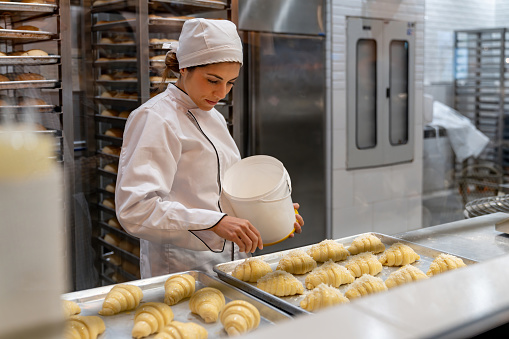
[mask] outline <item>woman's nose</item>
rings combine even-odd
[[[221,85],[217,90],[215,94],[219,99],[221,99],[225,98],[228,93],[229,89],[228,89],[227,85]]]

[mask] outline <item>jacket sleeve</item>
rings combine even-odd
[[[117,218],[126,231],[137,237],[157,243],[172,243],[185,248],[187,239],[196,240],[185,231],[202,231],[200,238],[203,242],[219,243],[224,244],[224,240],[211,231],[205,231],[221,221],[225,214],[217,211],[187,208],[179,202],[168,200],[176,171],[181,149],[181,143],[167,122],[162,119],[160,115],[144,107],[131,114],[129,121],[126,125],[117,178],[115,200]]]

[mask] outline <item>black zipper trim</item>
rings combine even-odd
[[[217,164],[217,181],[219,189],[219,197],[222,192],[222,188],[220,176],[220,162],[219,155],[217,149],[213,143],[210,139],[205,133],[202,129],[199,123],[193,113],[188,110],[187,113],[193,120],[195,124],[199,130],[202,134],[212,146],[216,154]],[[216,253],[220,253],[224,251],[224,248],[226,243],[226,239],[224,240],[223,247],[222,251],[215,251],[210,248],[203,240],[194,233],[194,231],[188,231],[195,236],[211,251]],[[220,212],[222,212],[219,199],[217,203]],[[217,222],[219,223],[226,215],[225,215]],[[232,259],[233,257],[233,244],[232,246]],[[211,227],[211,228],[218,224],[217,223]]]

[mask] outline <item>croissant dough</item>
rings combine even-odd
[[[376,275],[382,271],[382,265],[375,255],[370,252],[366,252],[351,257],[344,265],[356,278],[361,276],[364,274]]]
[[[467,266],[466,265],[461,258],[448,254],[442,253],[434,259],[429,268],[426,274],[430,277],[447,271]]]
[[[282,270],[294,274],[304,274],[312,270],[317,267],[316,261],[308,254],[302,250],[292,250],[280,260],[276,269],[277,270]]]
[[[190,309],[192,313],[198,314],[206,323],[216,322],[219,316],[220,311],[225,305],[225,298],[222,292],[218,289],[209,287],[206,287],[201,289],[194,293],[190,299],[189,304]]]
[[[306,295],[300,303],[300,307],[308,311],[314,311],[337,304],[344,303],[348,303],[349,299],[344,296],[338,289],[322,283],[317,287],[310,293]]]
[[[296,279],[293,275],[285,271],[277,270],[266,275],[258,280],[257,287],[266,292],[280,297],[298,294],[302,294],[304,292],[304,288],[301,282]]]
[[[220,320],[229,336],[237,335],[254,329],[258,327],[260,322],[260,314],[257,308],[249,302],[241,300],[234,300],[226,304],[221,313]]]
[[[368,274],[364,274],[352,284],[350,288],[345,292],[345,296],[351,300],[363,296],[384,291],[388,290],[383,280]]]
[[[410,264],[421,258],[412,248],[407,245],[400,243],[395,243],[388,248],[381,256],[379,260],[384,266],[402,266]]]
[[[320,262],[324,262],[330,259],[334,261],[338,261],[345,260],[350,254],[343,245],[332,240],[326,239],[319,243],[314,245],[308,250],[308,254],[316,261]]]
[[[313,289],[323,283],[334,287],[338,287],[343,284],[348,284],[353,282],[355,278],[351,272],[347,268],[343,266],[338,264],[331,260],[329,260],[321,266],[316,268],[310,273],[308,275],[305,280],[305,284],[307,289]]]
[[[165,283],[164,287],[165,291],[164,302],[169,305],[174,305],[183,299],[189,297],[194,293],[195,289],[195,279],[191,275],[187,274],[180,275],[175,275],[168,278]]]
[[[98,313],[104,316],[109,316],[117,314],[123,311],[135,309],[139,304],[143,297],[143,293],[141,289],[137,286],[126,284],[119,284],[121,285],[116,285],[110,290],[106,296],[101,309]]]
[[[411,265],[405,265],[396,271],[392,272],[385,281],[387,288],[391,288],[407,283],[420,280],[426,279],[429,277],[425,274],[419,269]]]
[[[96,316],[85,316],[73,315],[67,320],[66,327],[64,331],[64,339],[96,339],[98,335],[105,331],[105,326],[104,322],[100,317]]]
[[[64,313],[65,318],[67,318],[71,316],[71,315],[75,315],[81,313],[81,309],[78,304],[72,301],[66,300],[62,300],[63,307]]]
[[[186,323],[181,322],[177,321],[172,321],[169,325],[165,326],[153,339],[208,339],[208,333],[206,329],[202,326],[198,324],[190,322]]]
[[[371,252],[375,254],[383,252],[385,249],[385,247],[379,238],[374,235],[370,233],[361,235],[353,240],[352,244],[348,247],[348,251],[353,255],[358,254],[364,252]]]
[[[132,330],[132,336],[135,338],[142,338],[161,331],[161,330],[173,320],[174,316],[170,306],[164,303],[156,302],[148,302],[141,305],[136,311],[134,318],[134,326]]]
[[[253,257],[245,259],[241,264],[236,266],[232,273],[232,276],[240,280],[248,282],[256,282],[260,278],[268,273],[272,272],[272,269],[268,263],[259,258]]]

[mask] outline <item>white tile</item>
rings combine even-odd
[[[422,196],[418,196],[412,197],[407,198],[407,227],[406,231],[416,230],[417,229],[422,228],[422,212],[423,214],[422,205]]]
[[[332,132],[332,138],[333,142],[332,147],[332,157],[333,170],[346,169],[346,154],[347,152],[346,147],[347,143],[346,136],[346,130],[342,129],[343,130],[333,129]]]
[[[333,170],[333,175],[332,179],[333,183],[332,200],[332,208],[337,209],[350,207],[354,206],[353,183],[352,173],[345,170]]]
[[[374,203],[373,208],[373,228],[375,232],[377,232],[389,235],[407,231],[407,215],[406,208],[407,206],[406,199],[402,198],[403,199],[396,199]]]
[[[357,170],[353,171],[354,175],[354,193],[355,205],[359,204],[362,205],[379,201],[387,200],[391,198],[391,171],[390,167],[379,167],[377,168]]]
[[[332,97],[332,113],[333,129],[346,129],[346,118],[347,114],[346,103],[346,91],[342,90],[333,90]],[[342,73],[337,72],[339,77]],[[343,77],[342,81],[345,81]]]
[[[422,180],[423,176],[422,171],[423,171],[422,166],[418,166],[416,162],[411,162],[413,163],[403,164],[391,166],[391,198],[398,198],[415,195],[421,194],[422,190]]]
[[[373,231],[373,210],[372,205],[365,205],[363,206],[355,206],[350,208],[338,209],[333,209],[332,228],[332,235],[334,239],[340,238],[357,234]]]

